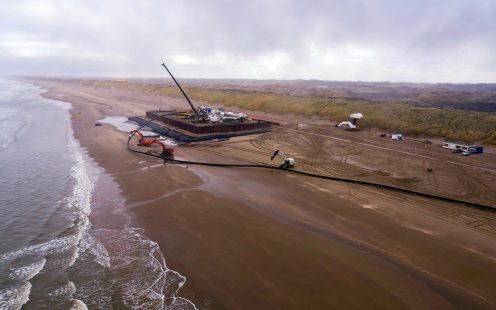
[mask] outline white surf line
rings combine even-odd
[[[414,153],[381,146],[367,143],[363,142],[353,142],[353,143],[362,145],[375,148],[382,149],[399,153],[407,154],[413,156],[434,160],[439,160],[439,158]],[[308,134],[318,136],[351,143],[353,141],[346,139],[344,139],[326,135],[309,132],[288,128],[285,129],[305,134]],[[444,162],[476,169],[479,169],[496,173],[496,169],[485,168],[464,163],[457,162],[453,161],[444,161]]]

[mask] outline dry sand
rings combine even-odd
[[[272,171],[171,165],[126,151],[127,134],[106,125],[95,128],[94,123],[105,115],[127,116],[144,114],[145,109],[157,108],[160,98],[107,89],[96,89],[75,83],[36,81],[46,90],[45,97],[73,103],[71,114],[76,137],[117,186],[113,191],[97,187],[94,199],[96,205],[103,196],[116,195],[124,197],[126,209],[132,216],[133,225],[144,228],[146,236],[160,245],[168,266],[186,276],[188,282],[178,293],[205,309],[241,309],[418,308],[442,309],[455,308],[496,308],[496,213],[379,189],[320,180]],[[351,133],[327,125],[326,121],[292,117],[280,128],[262,135],[236,138],[229,141],[192,144],[176,148],[176,156],[185,159],[221,162],[267,162],[272,151],[280,148],[295,157],[299,169],[396,185],[496,206],[496,157],[491,147],[486,154],[464,158],[433,145],[426,145],[413,141],[395,142],[381,137],[374,130]],[[179,100],[162,98],[164,106],[185,106]],[[98,212],[92,214],[92,222],[105,226],[106,219],[98,218]],[[308,127],[296,131],[295,123],[308,122]],[[271,119],[282,121],[283,117],[271,115]]]

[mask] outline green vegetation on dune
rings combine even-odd
[[[235,106],[246,109],[267,112],[271,113],[326,117],[333,121],[347,120],[351,112],[362,112],[366,116],[361,122],[363,128],[374,127],[384,130],[401,132],[409,135],[443,137],[447,139],[465,140],[470,142],[479,141],[490,144],[496,144],[496,112],[476,112],[459,110],[417,107],[405,103],[381,102],[362,99],[341,97],[333,98],[312,95],[298,96],[263,92],[226,89],[216,89],[200,87],[187,87],[188,96],[194,101],[200,101],[214,103],[226,106]],[[103,88],[113,88],[155,95],[159,95],[176,97],[181,95],[176,87],[170,86],[163,86],[123,81],[90,81],[86,80],[77,82],[91,86]]]

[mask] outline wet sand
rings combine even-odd
[[[73,103],[71,114],[76,137],[118,186],[134,226],[144,228],[146,236],[160,245],[168,266],[186,276],[188,282],[178,293],[203,309],[407,308],[496,308],[496,213],[378,189],[307,178],[274,171],[166,165],[157,160],[129,153],[126,149],[127,134],[116,130],[110,124],[95,128],[94,123],[105,115],[130,116],[155,106],[159,98],[105,89],[97,89],[72,83],[37,82],[49,91],[44,96]],[[220,162],[267,162],[271,152],[279,147],[296,158],[299,169],[328,174],[376,181],[493,205],[496,200],[496,157],[492,152],[469,161],[432,145],[427,146],[411,141],[400,144],[379,138],[376,132],[349,133],[308,120],[312,126],[296,131],[293,123],[267,134],[237,138],[224,142],[193,144],[176,148],[176,156],[187,159]],[[164,99],[171,106],[181,105],[177,101]],[[92,222],[106,221],[93,214]],[[97,187],[94,200],[98,204],[99,194]],[[426,172],[426,166],[434,169],[433,173]]]

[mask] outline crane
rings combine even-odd
[[[166,70],[169,74],[187,101],[192,109],[195,115],[195,118],[199,121],[204,121],[208,120],[208,118],[203,112],[201,116],[200,114],[191,101],[183,89],[169,70],[165,64],[166,63],[162,63],[162,65]]]

